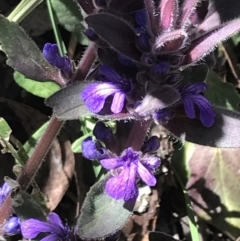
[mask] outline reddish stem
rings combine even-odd
[[[49,124],[47,128],[36,147],[32,155],[25,165],[21,174],[18,179],[19,184],[23,190],[26,190],[29,185],[34,177],[37,171],[41,165],[44,157],[45,157],[50,147],[52,142],[58,133],[64,123],[63,121],[58,120],[54,117],[52,117]],[[77,72],[79,73],[78,80],[84,80],[88,73],[96,57],[95,47],[93,43],[91,43],[84,54],[82,59],[79,64]],[[0,208],[0,225],[3,225],[4,223],[12,213],[11,199],[9,194],[5,201]],[[0,231],[1,235],[3,231]]]
[[[136,121],[133,126],[129,137],[126,143],[125,149],[129,147],[132,147],[135,151],[139,151],[141,149],[143,142],[146,137],[147,132],[151,125],[152,123],[152,119],[145,121]]]

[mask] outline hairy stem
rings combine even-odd
[[[23,190],[26,190],[35,176],[35,175],[48,151],[52,142],[58,133],[64,123],[63,121],[58,120],[54,117],[52,117],[50,122],[47,128],[36,147],[31,157],[27,162],[21,174],[18,179],[19,184]],[[90,44],[83,56],[83,57],[79,64],[77,72],[82,73],[78,75],[78,80],[84,80],[88,73],[96,57],[95,47],[94,44]],[[11,199],[9,194],[8,196],[3,204],[0,208],[0,226],[5,222],[12,213]],[[0,231],[0,235],[1,233],[4,231]]]
[[[126,143],[126,144],[125,148],[132,147],[135,151],[139,151],[141,148],[144,140],[146,136],[147,132],[150,127],[152,123],[152,120],[148,120],[143,122],[139,121],[136,121],[133,126],[129,137]]]
[[[95,47],[96,47],[94,42],[91,42],[85,53],[80,62],[77,70],[73,78],[75,80],[81,80],[85,78],[86,77],[86,73],[88,73],[92,65],[95,60],[96,56],[96,52]]]

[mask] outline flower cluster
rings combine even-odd
[[[154,176],[154,171],[160,164],[160,159],[151,154],[155,152],[159,147],[159,139],[155,136],[153,136],[144,143],[142,147],[141,151],[135,151],[130,147],[123,151],[119,156],[107,149],[108,143],[110,143],[113,138],[113,134],[108,127],[105,126],[103,122],[98,122],[93,130],[96,140],[94,140],[90,137],[86,138],[82,143],[82,152],[85,157],[92,160],[98,160],[104,168],[111,171],[112,176],[106,183],[105,191],[112,197],[116,199],[124,199],[125,201],[134,200],[138,197],[138,190],[137,183],[140,179],[145,183],[150,186],[154,186],[156,183],[156,179]],[[101,143],[99,142],[101,139]],[[149,154],[142,154],[147,153]]]
[[[89,38],[100,44],[101,48],[101,53],[99,57],[102,63],[99,68],[94,82],[89,84],[81,93],[80,95],[86,106],[91,112],[103,115],[127,113],[141,119],[147,119],[152,118],[161,123],[165,123],[171,119],[177,113],[176,109],[184,107],[186,117],[193,119],[198,118],[205,127],[211,127],[215,121],[215,115],[212,106],[208,100],[203,94],[207,87],[203,79],[193,79],[191,83],[182,83],[181,69],[188,65],[201,59],[199,55],[196,60],[192,58],[191,46],[196,43],[192,40],[198,38],[199,32],[198,25],[195,23],[197,11],[204,11],[198,6],[197,2],[186,0],[181,9],[177,0],[162,0],[159,4],[158,10],[154,7],[157,3],[149,1],[145,1],[146,7],[141,9],[136,9],[134,14],[129,14],[127,20],[121,18],[121,14],[116,13],[117,17],[111,14],[116,9],[109,9],[107,4],[101,5],[105,12],[87,17],[86,20],[90,28],[88,32],[96,38]],[[108,36],[104,33],[108,32],[108,25],[105,32],[97,26],[111,20],[117,25],[113,28],[119,38],[115,40],[114,36]],[[132,49],[123,46],[127,43],[132,45]],[[125,37],[124,28],[130,35]],[[204,19],[198,19],[199,23]],[[115,49],[116,53],[109,48]],[[125,17],[128,13],[124,12]]]

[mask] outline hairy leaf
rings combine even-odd
[[[183,148],[184,156],[181,165],[189,175],[187,185],[187,189],[195,211],[201,218],[209,222],[217,228],[235,240],[240,234],[240,208],[239,204],[240,192],[240,178],[239,174],[240,164],[239,159],[240,149],[228,149],[214,148],[196,145],[186,142]],[[180,160],[178,157],[178,163]]]
[[[85,29],[83,25],[82,26],[83,19],[81,11],[79,7],[79,5],[76,0],[61,0],[55,1],[57,0],[51,0],[51,4],[55,13],[56,19],[67,31],[75,33],[79,41],[83,44],[87,45],[88,41],[87,37],[83,34],[84,29]],[[86,6],[93,2],[91,1],[87,1],[89,2]],[[81,1],[84,2],[86,1]]]
[[[185,46],[185,41],[187,38],[187,33],[183,30],[179,29],[181,30],[177,30],[165,33],[157,38],[156,38],[154,47],[156,52],[160,53],[165,52],[169,52],[176,51],[180,49]]]
[[[34,199],[31,195],[24,191],[19,188],[21,187],[17,187],[11,190],[11,200],[14,211],[21,220],[26,220],[30,218],[33,218],[45,221],[46,219],[44,212],[41,207]]]
[[[24,89],[29,92],[39,97],[46,98],[50,96],[60,89],[60,88],[56,83],[50,82],[43,82],[45,83],[40,82],[24,77],[25,76],[18,72],[15,72],[14,75],[14,79],[17,84]]]
[[[199,65],[191,66],[190,66],[182,71],[181,74],[182,77],[181,84],[186,84],[198,82],[205,81],[208,76],[209,67],[205,64],[197,64]]]
[[[95,184],[90,190],[85,199],[84,203],[82,207],[81,213],[78,219],[77,228],[77,232],[81,239],[93,240],[94,239],[102,239],[115,233],[123,227],[132,214],[135,202],[124,202],[124,200],[118,200],[114,199],[104,192],[105,182],[109,179],[109,175],[102,180]]]
[[[1,31],[0,40],[0,45],[1,49],[5,52],[8,58],[7,64],[24,75],[28,78],[41,81],[47,81],[52,80],[60,84],[64,84],[65,83],[64,79],[60,76],[60,71],[52,66],[48,62],[43,56],[36,45],[34,43],[20,27],[16,23],[10,22],[7,19],[0,15],[0,27]]]
[[[91,113],[87,108],[85,105],[84,101],[82,100],[81,95],[82,90],[86,87],[88,83],[80,83],[78,84],[69,86],[57,92],[48,98],[45,103],[49,106],[53,108],[53,114],[58,118],[62,120],[67,120],[78,119],[87,115],[91,115]]]
[[[159,7],[160,13],[160,24],[163,31],[166,31],[171,29],[175,29],[175,26],[176,22],[179,12],[178,0],[163,0],[159,2],[161,3]]]
[[[225,82],[223,82],[220,78],[215,72],[211,71],[210,70],[207,76],[206,81],[208,88],[204,93],[204,94],[211,102],[213,105],[218,106],[224,107],[231,110],[240,110],[239,107],[240,101],[240,97],[235,88],[232,84]]]
[[[200,120],[194,119],[190,119],[183,114],[176,114],[169,122],[164,125],[172,134],[184,141],[188,141],[194,143],[207,146],[226,148],[240,147],[240,137],[239,133],[240,125],[240,113],[228,110],[218,107],[214,107],[214,109],[216,116],[215,122],[212,127],[207,128],[203,126]]]
[[[224,41],[225,41],[232,36],[240,31],[240,19],[237,19],[230,21],[219,26],[211,30],[205,34],[200,36],[200,37],[193,41],[190,48],[186,54],[185,60],[185,64],[188,64],[196,62],[202,59],[215,49],[217,45]]]
[[[158,22],[157,13],[154,2],[151,0],[144,0],[146,10],[147,14],[147,19],[148,23],[147,26],[149,30],[152,34],[157,36],[159,33],[159,29]]]
[[[88,16],[85,20],[89,26],[89,27],[93,28],[96,33],[103,39],[107,42],[118,52],[136,61],[140,61],[140,52],[136,46],[136,36],[133,29],[128,23],[121,19],[113,15],[105,13],[101,13],[97,14]]]
[[[194,13],[195,12],[198,5],[199,3],[200,5],[203,0],[185,0],[183,4],[182,10],[183,9],[181,18],[180,23],[181,26],[184,26],[189,24],[190,20],[190,18]]]

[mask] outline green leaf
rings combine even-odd
[[[115,233],[122,228],[130,217],[131,217],[135,202],[125,202],[122,200],[117,200],[112,198],[104,192],[106,180],[107,181],[111,175],[108,175],[102,180],[97,183],[91,188],[86,197],[82,207],[81,213],[78,219],[77,226],[78,234],[81,239],[93,240],[96,239],[102,239],[111,235]]]
[[[211,102],[213,105],[218,106],[224,107],[231,110],[240,110],[238,106],[240,102],[240,97],[233,85],[229,83],[223,82],[219,76],[214,72],[213,71],[209,71],[206,81],[208,88],[204,93],[204,94]]]
[[[197,64],[199,65],[191,66],[187,67],[186,69],[182,70],[181,75],[183,78],[181,82],[183,84],[185,84],[199,82],[206,80],[207,76],[209,70],[207,65],[205,64]]]
[[[21,220],[26,220],[32,218],[33,218],[44,221],[46,220],[46,215],[45,215],[43,210],[41,207],[35,200],[31,195],[24,191],[19,188],[21,187],[17,187],[11,190],[11,200],[14,211]]]
[[[33,152],[37,143],[43,134],[47,127],[49,123],[49,121],[47,122],[38,129],[29,139],[24,145],[25,146],[23,146],[28,155],[28,156],[32,156],[31,155]]]
[[[75,153],[80,153],[82,152],[81,148],[81,144],[83,140],[92,135],[90,132],[89,134],[87,134],[74,141],[72,144],[72,151]]]
[[[8,141],[9,141],[10,135],[12,131],[10,127],[6,121],[2,118],[0,116],[0,136],[3,140]]]
[[[179,161],[182,167],[186,169],[185,174],[189,173],[190,177],[182,176],[183,172],[178,172],[181,176],[181,179],[188,179],[186,186],[189,195],[194,206],[194,209],[198,216],[207,221],[233,239],[235,239],[240,236],[240,208],[239,204],[240,196],[240,177],[239,172],[240,168],[240,164],[239,160],[240,152],[239,148],[232,149],[228,148],[223,149],[196,145],[186,142],[183,149],[184,154],[182,157],[182,162],[180,157],[178,157],[178,167],[174,166],[177,172],[179,170]]]
[[[233,42],[236,47],[240,42],[240,34],[237,34],[233,36],[232,39]]]
[[[15,72],[14,75],[14,79],[17,84],[24,89],[32,94],[42,98],[47,98],[53,94],[60,89],[59,85],[55,84],[57,83],[49,82],[40,82],[30,79],[26,78],[25,76],[18,72]]]
[[[35,44],[27,35],[21,27],[15,23],[9,21],[0,14],[0,27],[1,31],[0,40],[0,46],[1,50],[5,52],[8,58],[7,64],[24,75],[28,78],[40,81],[48,81],[52,80],[62,85],[66,84],[63,78],[60,74],[60,70],[52,66],[48,62],[43,56],[38,48]]]
[[[77,37],[80,43],[87,45],[88,41],[87,37],[83,34],[84,29],[85,29],[83,25],[82,26],[83,19],[81,11],[77,2],[78,1],[72,0],[61,0],[55,1],[57,0],[51,0],[51,4],[53,9],[56,16],[57,21],[67,30],[74,33]]]
[[[28,159],[28,157],[25,151],[19,142],[19,150],[15,150],[11,143],[9,142],[10,138],[10,135],[12,131],[10,127],[6,121],[2,118],[0,116],[0,144],[1,144],[3,148],[2,153],[10,152],[15,159],[16,159],[17,163],[21,164],[21,165],[25,164]]]

